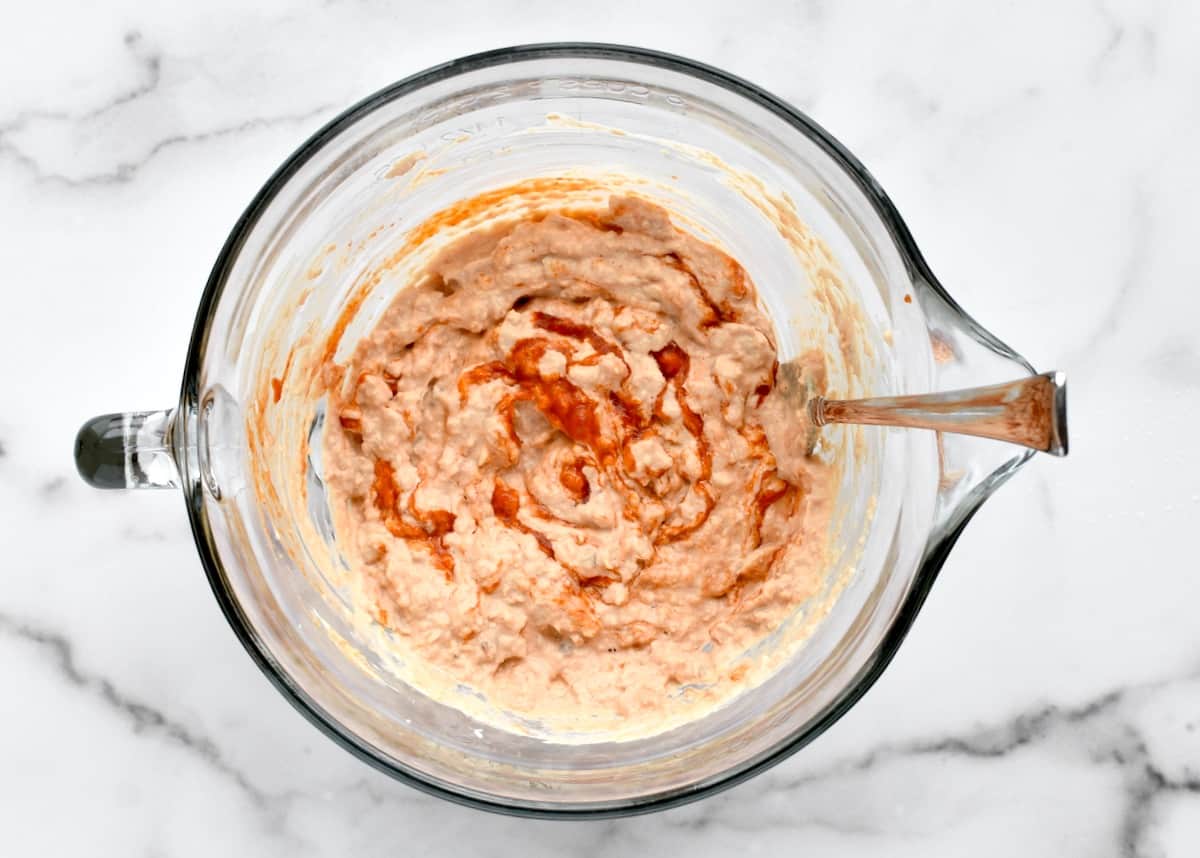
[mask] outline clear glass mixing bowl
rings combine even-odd
[[[975,386],[1034,373],[1028,363],[963,313],[933,278],[890,201],[860,163],[810,119],[752,84],[687,60],[627,47],[562,44],[505,49],[448,63],[391,86],[346,111],[311,138],[272,176],[238,221],[218,258],[199,307],[178,405],[174,409],[97,417],[81,430],[75,454],[85,480],[102,487],[181,487],[200,555],[228,621],[262,670],[304,715],[344,747],[383,771],[433,793],[474,806],[531,816],[617,815],[670,806],[727,787],[794,753],[837,720],[867,690],[891,660],[962,527],[986,497],[1033,454],[998,442],[912,430],[863,429],[853,445],[846,430],[826,430],[848,455],[838,510],[845,588],[807,642],[771,678],[702,718],[645,739],[574,741],[502,730],[429,698],[398,679],[348,620],[347,605],[321,572],[321,544],[296,535],[301,523],[320,535],[328,552],[336,554],[320,479],[320,411],[279,423],[279,444],[309,435],[306,503],[287,496],[279,474],[282,515],[267,509],[252,484],[264,450],[249,444],[247,428],[262,400],[262,378],[276,373],[290,340],[335,323],[359,277],[380,261],[369,238],[385,225],[398,234],[458,199],[532,176],[618,169],[656,180],[657,195],[706,230],[745,264],[778,325],[783,360],[805,345],[787,324],[808,276],[777,230],[710,158],[756,177],[770,193],[790,200],[800,217],[830,248],[867,321],[870,357],[858,379],[842,379],[841,393],[887,395]],[[343,345],[367,328],[390,296],[372,293],[353,316]],[[427,154],[420,183],[396,182],[396,163],[416,151]],[[327,246],[359,248],[348,264],[323,273],[319,260]]]

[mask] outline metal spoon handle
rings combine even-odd
[[[1066,455],[1068,447],[1066,416],[1066,378],[1062,372],[1049,372],[998,385],[932,394],[847,400],[828,400],[818,396],[808,402],[809,415],[815,427],[830,424],[862,424],[917,428],[984,437],[1014,443],[1058,456]]]

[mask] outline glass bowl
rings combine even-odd
[[[347,110],[304,143],[269,179],[241,217],[219,255],[199,307],[178,405],[169,410],[99,416],[81,429],[75,453],[83,477],[99,487],[181,487],[198,549],[219,604],[250,655],[285,696],[326,734],[368,763],[425,791],[480,808],[536,816],[614,816],[667,807],[728,787],[779,761],[814,739],[861,697],[891,660],[961,529],[983,500],[1033,453],[993,441],[878,428],[831,431],[826,442],[844,467],[837,507],[837,596],[819,612],[810,604],[797,613],[814,628],[769,678],[709,713],[650,736],[621,739],[505,727],[434,700],[402,680],[373,640],[351,621],[349,600],[327,573],[338,557],[320,477],[322,408],[290,393],[299,383],[287,375],[290,349],[341,325],[340,355],[367,329],[391,296],[387,288],[361,288],[389,247],[379,234],[399,235],[457,200],[530,177],[637,175],[645,189],[744,263],[776,323],[782,360],[805,346],[795,322],[814,279],[763,200],[781,201],[823,243],[864,320],[858,372],[834,368],[835,393],[889,395],[973,386],[1035,372],[1029,364],[961,311],[934,279],[888,198],[859,162],[811,119],[750,83],[686,59],[623,46],[556,44],[508,48],[447,63],[393,85]]]

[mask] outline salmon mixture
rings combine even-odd
[[[619,197],[604,209],[545,212],[476,230],[444,249],[401,291],[352,353],[342,385],[331,395],[324,437],[324,473],[338,539],[367,608],[411,657],[484,695],[491,704],[524,717],[586,722],[593,718],[654,717],[682,696],[735,693],[753,670],[753,649],[823,586],[834,469],[808,455],[799,407],[778,392],[776,334],[743,267],[727,254],[674,225],[664,209],[637,198]]]

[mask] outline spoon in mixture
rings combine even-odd
[[[1066,418],[1066,381],[1064,372],[1050,372],[990,386],[929,394],[849,400],[837,400],[811,395],[811,382],[799,382],[800,372],[781,372],[783,385],[803,394],[810,423],[809,450],[814,447],[820,427],[830,424],[858,424],[917,428],[989,438],[1013,443],[1057,456],[1066,456],[1068,449]]]

